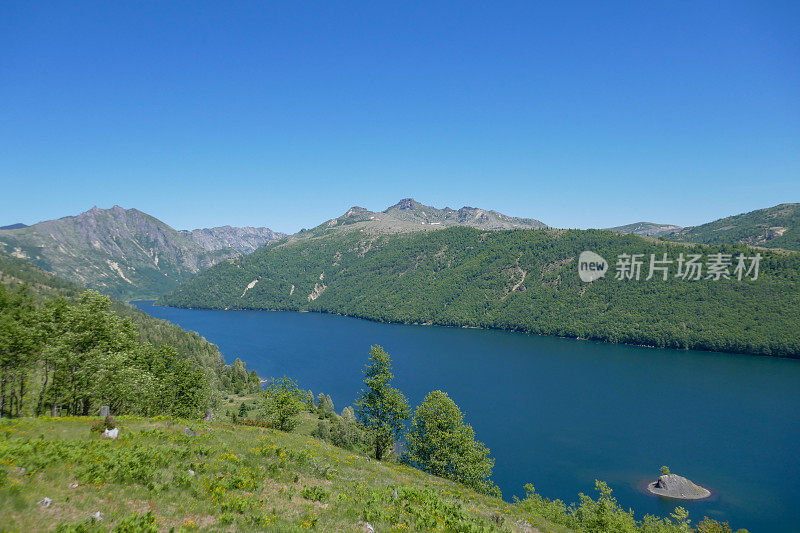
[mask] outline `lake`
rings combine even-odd
[[[395,383],[415,407],[430,390],[441,389],[450,395],[496,459],[493,478],[507,499],[524,495],[524,483],[532,483],[541,495],[573,502],[580,491],[594,496],[594,478],[609,482],[622,506],[633,508],[640,520],[645,513],[667,516],[677,504],[687,508],[694,523],[707,516],[756,532],[800,530],[800,507],[796,496],[800,475],[800,360],[636,347],[487,330],[382,324],[353,318],[311,313],[248,311],[185,310],[153,306],[151,302],[133,302],[140,309],[194,331],[219,346],[229,364],[238,356],[263,377],[287,375],[297,380],[302,388],[331,395],[337,411],[352,403],[362,386],[362,373],[371,344],[380,344],[392,355]],[[656,479],[662,464],[715,492],[711,499],[697,502],[678,502],[643,494],[642,483]]]

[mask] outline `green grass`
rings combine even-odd
[[[0,531],[31,531],[50,530],[79,531],[144,530],[143,525],[153,523],[158,530],[261,531],[294,531],[313,528],[323,531],[363,531],[367,521],[378,531],[424,530],[566,532],[570,530],[529,514],[519,506],[473,492],[457,484],[397,463],[371,461],[303,434],[234,425],[225,422],[203,423],[157,418],[117,417],[121,437],[115,441],[103,439],[89,429],[95,418],[71,417],[0,420]],[[105,520],[93,524],[89,517],[99,510]],[[53,502],[47,509],[36,503],[48,496]],[[183,430],[190,425],[199,435],[187,437]]]

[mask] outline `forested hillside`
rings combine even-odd
[[[46,412],[89,413],[101,404],[112,406],[115,412],[147,414],[175,414],[191,416],[216,405],[224,391],[247,392],[260,390],[260,381],[254,372],[248,374],[241,360],[230,366],[225,365],[217,347],[197,335],[167,322],[150,317],[127,304],[115,301],[44,272],[29,263],[0,252],[0,415],[38,415]]]
[[[724,244],[737,243],[770,248],[781,248],[791,250],[800,251],[800,203],[788,203],[768,208],[728,217],[695,227],[686,228],[665,238],[673,241],[692,242],[711,244]]]
[[[469,228],[451,228],[427,233],[379,234],[359,230],[331,232],[307,239],[278,241],[247,256],[217,265],[160,300],[171,306],[228,309],[269,309],[322,311],[393,322],[496,328],[543,334],[664,347],[688,348],[783,356],[800,356],[800,253],[757,251],[742,245],[707,246],[678,244],[597,230],[531,230],[485,231]],[[699,278],[677,277],[679,257],[697,254],[706,269],[713,255],[720,254],[732,262],[725,277],[707,279],[708,270]],[[585,250],[594,251],[610,263],[606,277],[584,284],[578,276],[578,255]],[[615,265],[620,254],[642,254],[641,279],[615,279]],[[761,252],[759,276],[736,274],[737,256],[751,259]],[[664,280],[661,270],[647,281],[651,253],[661,260],[665,253],[672,262]]]

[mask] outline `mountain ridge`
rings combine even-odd
[[[682,231],[683,227],[671,224],[664,224],[642,221],[615,227],[605,228],[610,231],[623,234],[632,234],[650,236],[667,236]]]
[[[24,228],[0,231],[0,248],[16,257],[30,260],[41,268],[106,294],[125,299],[156,297],[186,281],[198,272],[223,260],[251,252],[258,246],[284,236],[266,228],[215,228],[182,232],[174,229],[162,221],[135,208],[126,209],[116,205],[109,209],[100,209],[97,205],[82,213],[41,222]]]
[[[729,216],[700,225],[685,228],[667,238],[679,242],[694,242],[708,244],[743,244],[768,248],[781,248],[789,250],[800,251],[800,203],[784,203],[774,206]]]
[[[492,231],[514,229],[542,229],[550,227],[537,219],[513,217],[493,210],[465,206],[457,210],[446,207],[441,209],[420,203],[412,198],[405,198],[381,211],[372,211],[360,206],[353,206],[340,216],[328,220],[310,229],[304,229],[290,237],[290,239],[317,237],[333,232],[348,231],[356,229],[372,234],[390,234],[437,230],[455,226],[470,227]]]

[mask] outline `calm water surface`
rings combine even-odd
[[[239,357],[262,376],[290,375],[305,389],[331,394],[337,410],[351,404],[361,387],[362,371],[371,344],[382,344],[393,357],[396,384],[415,407],[429,390],[442,389],[454,399],[496,459],[494,478],[507,500],[524,494],[523,484],[532,482],[540,494],[569,502],[577,500],[577,492],[592,493],[595,478],[609,482],[622,506],[634,508],[638,519],[647,513],[665,516],[679,503],[642,494],[641,482],[657,478],[658,468],[663,464],[716,492],[711,500],[681,503],[696,522],[704,516],[730,521],[732,526],[747,528],[752,532],[800,531],[800,457],[800,361],[702,352],[662,350],[481,330],[380,324],[351,318],[311,313],[187,310],[157,307],[150,302],[134,302],[140,309],[199,333],[219,346],[228,363]]]

